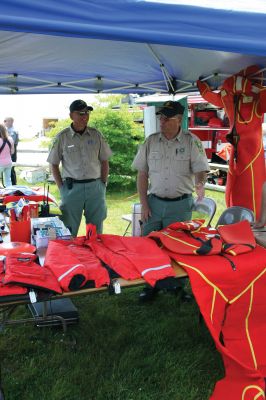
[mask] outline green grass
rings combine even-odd
[[[223,376],[223,367],[220,357],[204,324],[199,324],[199,313],[196,303],[180,303],[179,298],[168,293],[160,293],[157,300],[151,304],[140,305],[138,301],[139,288],[124,289],[120,295],[111,295],[104,293],[73,298],[74,303],[78,309],[80,318],[79,324],[69,326],[65,336],[60,328],[38,328],[31,325],[7,326],[0,334],[0,356],[2,372],[2,382],[7,400],[178,400],[207,400],[211,395],[215,382]],[[131,212],[132,204],[139,199],[134,193],[127,193],[107,194],[108,217],[105,223],[104,232],[122,234],[126,225],[120,216]],[[218,207],[218,216],[224,207],[223,193],[206,192],[208,196],[215,197]],[[24,306],[19,306],[16,312],[17,317],[29,317],[29,310]],[[56,194],[56,188],[51,185],[51,193]]]
[[[199,325],[197,304],[180,304],[178,298],[172,295],[162,293],[154,303],[149,305],[138,305],[138,289],[128,289],[118,296],[111,296],[104,294],[76,298],[74,302],[78,308],[80,316],[80,324],[68,328],[68,332],[65,337],[58,328],[35,328],[31,325],[8,328],[0,335],[1,345],[2,380],[7,399],[18,400],[70,400],[74,399],[85,400],[162,400],[207,400],[212,392],[214,382],[224,374],[220,358],[204,325]],[[23,313],[28,316],[28,310]]]

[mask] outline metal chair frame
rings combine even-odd
[[[255,219],[254,214],[252,210],[248,208],[240,206],[232,206],[223,211],[218,220],[215,227],[219,226],[220,225],[226,225],[235,223],[239,222],[243,220],[247,220],[250,222],[254,222]]]
[[[207,226],[211,226],[211,223],[216,212],[217,207],[216,203],[214,199],[207,197],[205,197],[201,200],[195,200],[193,206],[192,211],[193,211],[207,215],[208,215],[209,219],[207,222]]]

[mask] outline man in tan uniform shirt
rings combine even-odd
[[[142,209],[143,235],[148,235],[151,231],[160,230],[172,223],[178,221],[190,220],[192,215],[192,207],[193,203],[192,192],[195,190],[199,199],[204,198],[204,185],[206,181],[206,174],[209,170],[208,162],[205,151],[200,140],[194,135],[188,131],[182,130],[181,125],[184,108],[179,102],[167,101],[157,114],[160,114],[160,132],[149,136],[139,150],[132,164],[133,168],[138,169],[137,185]]]
[[[109,165],[108,160],[112,153],[110,147],[104,139],[100,132],[93,128],[88,127],[89,116],[93,108],[89,106],[82,100],[76,100],[70,104],[70,118],[73,120],[71,126],[58,133],[55,139],[47,160],[51,164],[52,172],[56,183],[60,191],[61,199],[61,203],[60,208],[62,212],[62,219],[64,223],[71,231],[73,236],[77,236],[83,212],[87,223],[93,223],[96,227],[98,233],[102,233],[103,225],[103,221],[106,217],[106,204],[105,200],[107,177],[108,179]],[[59,168],[60,162],[62,165],[62,173]]]

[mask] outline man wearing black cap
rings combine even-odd
[[[204,185],[206,181],[206,174],[209,169],[207,158],[201,142],[195,135],[181,128],[182,118],[184,112],[184,108],[179,102],[171,101],[166,101],[158,113],[160,116],[160,132],[150,135],[145,142],[140,148],[132,164],[133,168],[138,169],[137,185],[142,209],[143,235],[148,235],[151,231],[160,230],[172,223],[178,221],[190,220],[192,216],[192,209],[193,201],[192,192],[195,191],[199,199],[204,198]],[[151,298],[157,292],[150,290],[146,290],[141,294],[143,300]],[[186,299],[185,293],[183,298]]]
[[[103,225],[103,221],[106,217],[106,204],[105,200],[106,186],[109,170],[109,164],[108,160],[112,153],[110,148],[100,132],[93,128],[87,126],[90,114],[93,108],[87,105],[85,101],[81,100],[76,100],[70,104],[70,117],[72,121],[71,126],[58,133],[55,139],[47,160],[51,165],[52,174],[60,191],[61,199],[61,203],[60,208],[62,212],[62,219],[64,223],[71,231],[73,236],[77,236],[83,212],[87,223],[93,223],[96,227],[98,233],[102,233]],[[59,166],[60,162],[62,165],[62,172],[60,172]]]

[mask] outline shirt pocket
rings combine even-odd
[[[148,157],[148,162],[149,170],[152,172],[160,172],[162,168],[162,154],[161,154],[158,152],[151,152]]]
[[[72,147],[66,147],[65,152],[66,158],[70,161],[76,162],[80,160],[80,155],[79,148],[75,146],[70,146]]]
[[[176,155],[175,155],[173,163],[174,165],[175,171],[177,175],[190,175],[192,172],[190,166],[190,158],[188,154],[178,154]]]

